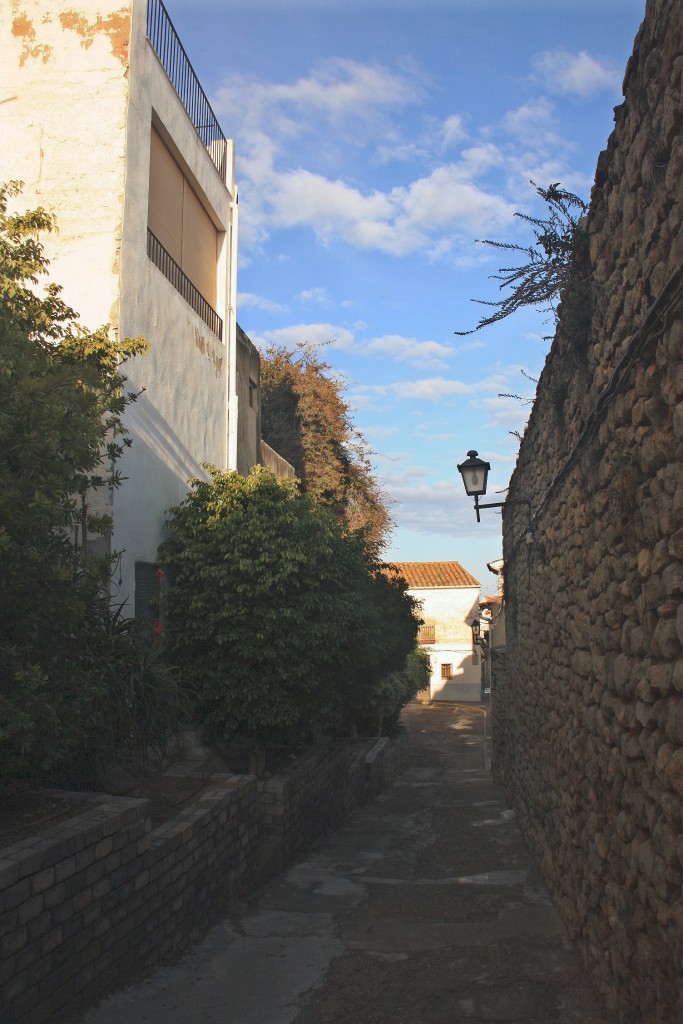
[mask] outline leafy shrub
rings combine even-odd
[[[421,648],[415,648],[406,658],[403,668],[382,677],[368,693],[364,707],[359,709],[361,717],[361,732],[379,735],[395,735],[398,728],[401,710],[423,689],[429,684],[430,672],[428,657]]]
[[[334,512],[302,493],[296,481],[280,481],[258,466],[248,478],[209,467],[210,481],[194,480],[188,499],[169,513],[170,536],[159,552],[171,580],[164,616],[164,637],[169,656],[198,695],[197,716],[225,736],[246,736],[261,761],[264,745],[297,740],[314,723],[337,709],[352,718],[383,674],[402,666],[418,631],[412,603],[401,582],[387,580],[359,534],[349,535]]]
[[[59,287],[49,283],[40,297],[32,289],[48,271],[39,233],[54,229],[53,218],[42,209],[9,215],[8,202],[20,193],[19,183],[0,186],[0,777],[4,785],[55,776],[59,772],[93,774],[104,758],[118,756],[136,747],[159,743],[180,709],[177,685],[151,661],[133,627],[110,612],[108,599],[109,563],[87,557],[86,535],[106,532],[111,522],[87,515],[87,498],[93,488],[118,486],[120,479],[116,465],[128,443],[120,417],[135,396],[125,392],[120,363],[145,349],[143,340],[111,341],[106,327],[90,334],[76,323],[77,314],[61,300]]]
[[[211,481],[194,480],[187,500],[169,512],[170,537],[159,553],[171,579],[164,615],[164,635],[169,655],[197,694],[200,719],[227,734],[242,733],[256,746],[286,740],[303,732],[318,713],[332,681],[338,656],[347,638],[350,597],[339,592],[337,554],[343,538],[336,518],[303,495],[294,481],[278,481],[267,470],[257,467],[247,479],[236,473],[210,469]]]
[[[359,731],[373,734],[381,730],[384,718],[400,713],[402,690],[396,690],[396,703],[391,702],[392,685],[386,682],[392,674],[403,670],[408,656],[414,649],[419,628],[415,600],[409,595],[406,581],[388,567],[369,558],[366,553],[363,572],[353,583],[358,620],[341,668],[337,696],[348,729],[353,734]]]

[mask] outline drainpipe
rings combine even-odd
[[[230,204],[230,265],[228,307],[228,370],[226,411],[227,423],[227,470],[238,470],[238,416],[237,361],[236,315],[238,228],[238,196],[237,187],[233,185],[233,199]]]

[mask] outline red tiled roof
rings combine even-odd
[[[479,582],[456,561],[446,562],[396,562],[391,564],[407,582],[410,588],[480,587]]]
[[[502,599],[500,595],[491,596],[483,597],[480,602],[480,605],[498,604],[502,603]]]

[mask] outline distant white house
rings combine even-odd
[[[410,593],[419,603],[422,621],[419,642],[430,658],[431,672],[429,695],[431,700],[478,702],[481,698],[481,676],[479,647],[474,645],[472,627],[479,617],[480,583],[456,561],[441,562],[407,562],[393,563],[397,571],[407,581]]]

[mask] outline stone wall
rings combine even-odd
[[[203,935],[227,904],[290,862],[293,855],[346,815],[351,808],[394,780],[406,763],[406,739],[404,733],[395,741],[366,740],[309,754],[285,772],[261,783],[251,776],[218,776],[197,802],[166,823],[151,828],[148,801],[89,794],[73,794],[79,805],[76,815],[0,850],[0,1019],[3,1024],[56,1024],[69,1019],[132,977],[176,956]]]
[[[625,78],[625,103],[615,111],[615,129],[598,165],[587,224],[588,250],[562,303],[560,326],[544,369],[510,489],[510,498],[531,500],[532,543],[526,544],[527,523],[523,508],[509,509],[504,530],[507,606],[507,665],[504,682],[493,690],[496,763],[518,809],[520,821],[565,920],[589,964],[607,1007],[620,1022],[671,1024],[683,1020],[683,663],[682,561],[683,557],[683,241],[681,226],[683,190],[683,6],[679,0],[649,0]],[[592,306],[580,278],[588,269]]]
[[[491,706],[490,710],[492,727],[493,746],[491,767],[494,779],[504,783],[505,765],[515,747],[514,739],[509,732],[512,717],[510,713],[513,706],[507,691],[509,676],[507,669],[507,648],[491,648],[490,668],[491,674]]]

